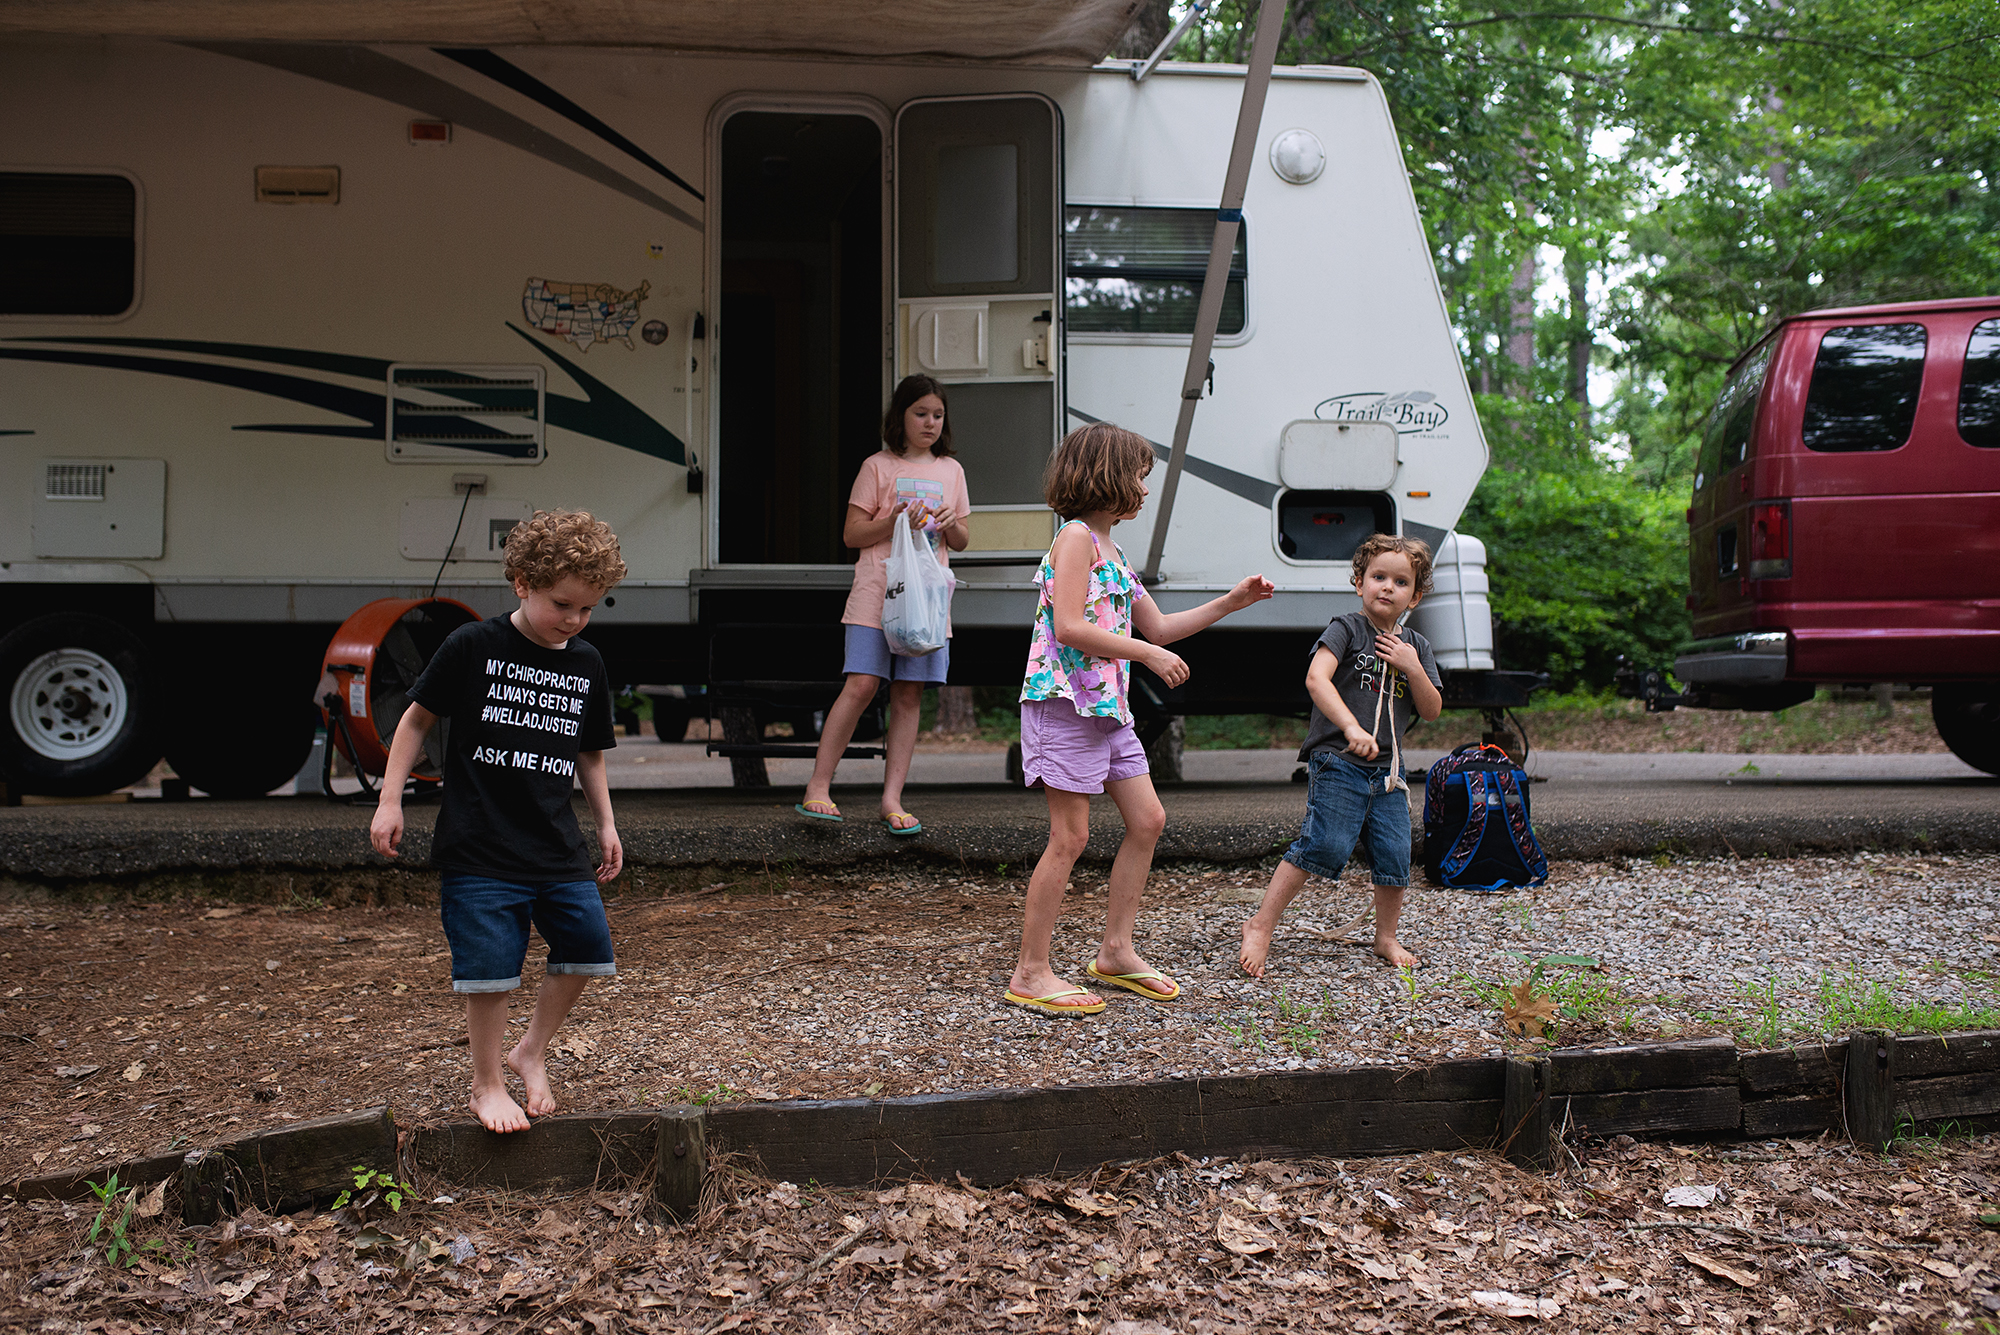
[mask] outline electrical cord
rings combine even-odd
[[[447,544],[445,556],[441,562],[427,597],[435,597],[443,573],[450,560],[457,543],[457,539],[462,529],[462,524],[474,491],[470,486],[465,491],[460,513],[452,535]]]
[[[1521,763],[1521,768],[1525,771],[1532,753],[1532,749],[1527,731],[1519,718],[1512,709],[1508,708],[1504,711],[1507,719],[1511,721],[1522,741],[1523,751]]]

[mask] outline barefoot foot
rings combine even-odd
[[[1242,927],[1242,945],[1239,957],[1239,966],[1246,975],[1261,979],[1265,975],[1266,960],[1275,925],[1263,922],[1260,915],[1247,920]]]
[[[510,1133],[528,1129],[530,1125],[528,1117],[502,1086],[490,1089],[475,1089],[469,1101],[469,1106],[485,1128],[495,1133]]]
[[[1414,968],[1419,962],[1417,957],[1402,947],[1394,936],[1377,936],[1373,952],[1397,968]]]
[[[544,1056],[526,1052],[524,1045],[518,1045],[506,1056],[506,1065],[521,1078],[527,1097],[527,1116],[542,1116],[556,1112],[557,1103],[548,1079]]]

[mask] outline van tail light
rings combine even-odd
[[[1751,524],[1747,574],[1750,579],[1774,579],[1789,578],[1792,573],[1789,501],[1755,503],[1751,508]]]

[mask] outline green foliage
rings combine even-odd
[[[1596,469],[1520,472],[1495,467],[1487,473],[1458,527],[1487,543],[1498,660],[1511,666],[1549,671],[1559,689],[1604,685],[1613,677],[1620,655],[1646,665],[1668,661],[1688,634],[1686,533],[1683,500],[1647,489],[1625,474]]]
[[[1686,628],[1681,513],[1694,468],[1693,443],[1730,364],[1787,315],[1835,305],[2000,292],[2000,122],[1992,77],[2000,33],[1991,0],[1768,0],[1622,0],[1585,9],[1481,6],[1465,0],[1289,0],[1280,62],[1361,66],[1381,80],[1496,466],[1461,525],[1489,542],[1503,665],[1552,670],[1560,682],[1606,685],[1617,653],[1662,661]],[[1253,0],[1218,0],[1171,54],[1182,60],[1243,61],[1257,7]]]
[[[136,1189],[120,1189],[118,1176],[114,1171],[103,1183],[91,1182],[87,1184],[99,1203],[99,1207],[86,1232],[86,1241],[94,1246],[102,1236],[104,1240],[104,1260],[113,1268],[133,1264],[135,1247],[129,1232],[136,1208]]]
[[[1895,996],[1893,984],[1865,978],[1856,966],[1844,974],[1822,974],[1814,992],[1820,1013],[1819,1024],[1825,1033],[1838,1034],[1860,1029],[1880,1029],[1901,1034],[1942,1033],[2000,1026],[2000,1010],[1987,1006],[1963,1006],[1935,1003],[1904,1003]]]
[[[741,1098],[742,1092],[724,1083],[719,1083],[705,1090],[689,1085],[678,1086],[673,1093],[676,1102],[700,1107],[730,1102]]]
[[[365,1218],[368,1210],[378,1202],[387,1204],[392,1213],[399,1213],[404,1200],[414,1198],[417,1189],[410,1183],[398,1180],[390,1171],[372,1169],[364,1165],[357,1165],[352,1169],[353,1186],[342,1190],[333,1203],[336,1210],[352,1205],[357,1217]]]

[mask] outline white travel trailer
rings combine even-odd
[[[953,681],[1002,686],[1017,680],[1051,516],[1039,499],[1042,465],[1063,430],[1100,418],[1170,441],[1244,69],[1100,62],[1131,3],[832,7],[755,3],[653,16],[654,29],[610,31],[630,7],[549,6],[550,23],[598,15],[555,46],[513,26],[535,3],[452,8],[453,30],[404,31],[433,8],[276,6],[105,2],[11,6],[0,53],[0,691],[0,773],[16,792],[95,793],[134,781],[161,755],[209,792],[264,792],[291,777],[312,742],[312,689],[331,631],[370,599],[438,592],[490,615],[511,604],[496,561],[506,528],[536,507],[586,507],[615,526],[631,571],[589,629],[619,681],[713,687],[720,699],[803,712],[839,673],[837,623],[854,555],[839,543],[844,501],[896,378],[920,369],[943,379],[976,513],[956,599]],[[1445,538],[1488,460],[1380,87],[1357,69],[1278,69],[1262,119],[1215,349],[1154,591],[1166,606],[1204,599],[1254,570],[1276,580],[1278,597],[1190,644],[1191,683],[1142,701],[1155,727],[1171,713],[1300,709],[1306,644],[1351,598],[1345,557],[1370,530]],[[1464,603],[1434,602],[1431,626],[1457,668],[1491,668],[1482,575],[1463,570]],[[1515,678],[1456,675],[1454,704],[1507,704]],[[1158,515],[1149,507],[1123,542],[1137,560]],[[324,13],[349,26],[337,33],[283,28]]]

